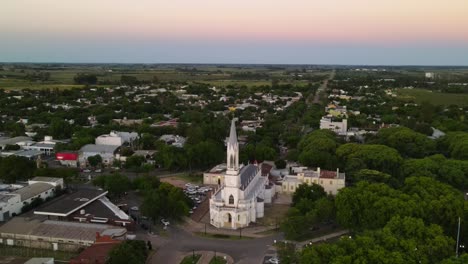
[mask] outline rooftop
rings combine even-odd
[[[7,138],[0,139],[0,145],[15,145],[17,143],[25,141],[31,141],[33,140],[29,137],[23,136],[17,136],[19,137]]]
[[[53,189],[54,187],[53,185],[46,183],[34,183],[17,190],[12,193],[14,193],[19,194],[21,197],[21,201],[24,201],[40,194],[46,191]]]
[[[98,190],[92,189],[82,189],[78,191],[71,194],[62,195],[62,196],[38,208],[34,212],[34,214],[46,215],[63,216],[67,216],[89,204],[98,199],[106,195],[107,191]]]
[[[95,241],[97,232],[104,234],[108,234],[116,236],[120,236],[126,233],[125,228],[117,228],[114,226],[100,224],[69,222],[48,220],[42,221],[38,219],[34,219],[30,220],[29,218],[21,217],[15,217],[0,227],[0,234],[7,234],[26,235],[42,237],[47,237],[59,239],[77,240],[86,241]]]
[[[114,153],[119,147],[120,146],[112,145],[102,145],[88,144],[84,146],[81,149],[82,152],[86,152],[103,153]]]
[[[28,181],[32,181],[49,182],[58,182],[64,179],[61,178],[51,177],[35,177],[32,179]]]
[[[247,187],[252,179],[254,178],[257,173],[259,169],[259,166],[253,164],[249,164],[246,166],[242,167],[239,174],[240,174],[241,182],[241,186],[243,186],[243,188]]]

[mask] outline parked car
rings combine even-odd
[[[161,219],[161,223],[165,226],[167,226],[171,223],[170,222],[164,219]]]
[[[103,171],[101,169],[97,169],[96,168],[95,173],[101,173]]]
[[[280,263],[278,258],[277,257],[273,257],[269,259],[268,262],[268,263],[275,264],[279,264]]]
[[[130,210],[137,211],[139,210],[139,207],[138,206],[134,206],[130,208]]]
[[[84,169],[83,172],[85,173],[89,173],[92,171],[89,169]]]

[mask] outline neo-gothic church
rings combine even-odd
[[[264,215],[264,203],[271,203],[274,193],[274,189],[269,184],[268,176],[262,176],[260,164],[239,165],[239,147],[234,118],[231,123],[230,134],[227,143],[227,169],[224,178],[224,184],[219,187],[214,193],[210,199],[210,222],[214,227],[235,229],[248,226],[252,222],[256,222],[257,218],[262,218]]]

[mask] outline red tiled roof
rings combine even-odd
[[[326,178],[331,179],[336,178],[336,171],[332,171],[322,170],[320,174],[320,178]]]
[[[71,259],[70,264],[105,264],[109,254],[113,247],[114,247],[123,241],[115,240],[108,236],[101,236],[97,235],[97,238],[95,243],[81,252],[77,257]]]

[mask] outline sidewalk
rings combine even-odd
[[[201,223],[196,222],[191,219],[187,219],[185,224],[181,227],[185,230],[192,233],[205,233],[205,224],[206,226],[206,234],[221,234],[233,236],[239,236],[241,235],[247,237],[260,238],[267,236],[258,233],[269,231],[274,229],[274,227],[268,226],[261,226],[249,227],[235,230],[229,229],[218,228],[214,227],[209,224]]]
[[[351,231],[347,230],[343,230],[341,231],[340,231],[332,233],[319,237],[315,238],[305,241],[296,244],[296,245],[301,248],[306,245],[312,243],[312,244],[315,243],[338,237],[349,233]]]

